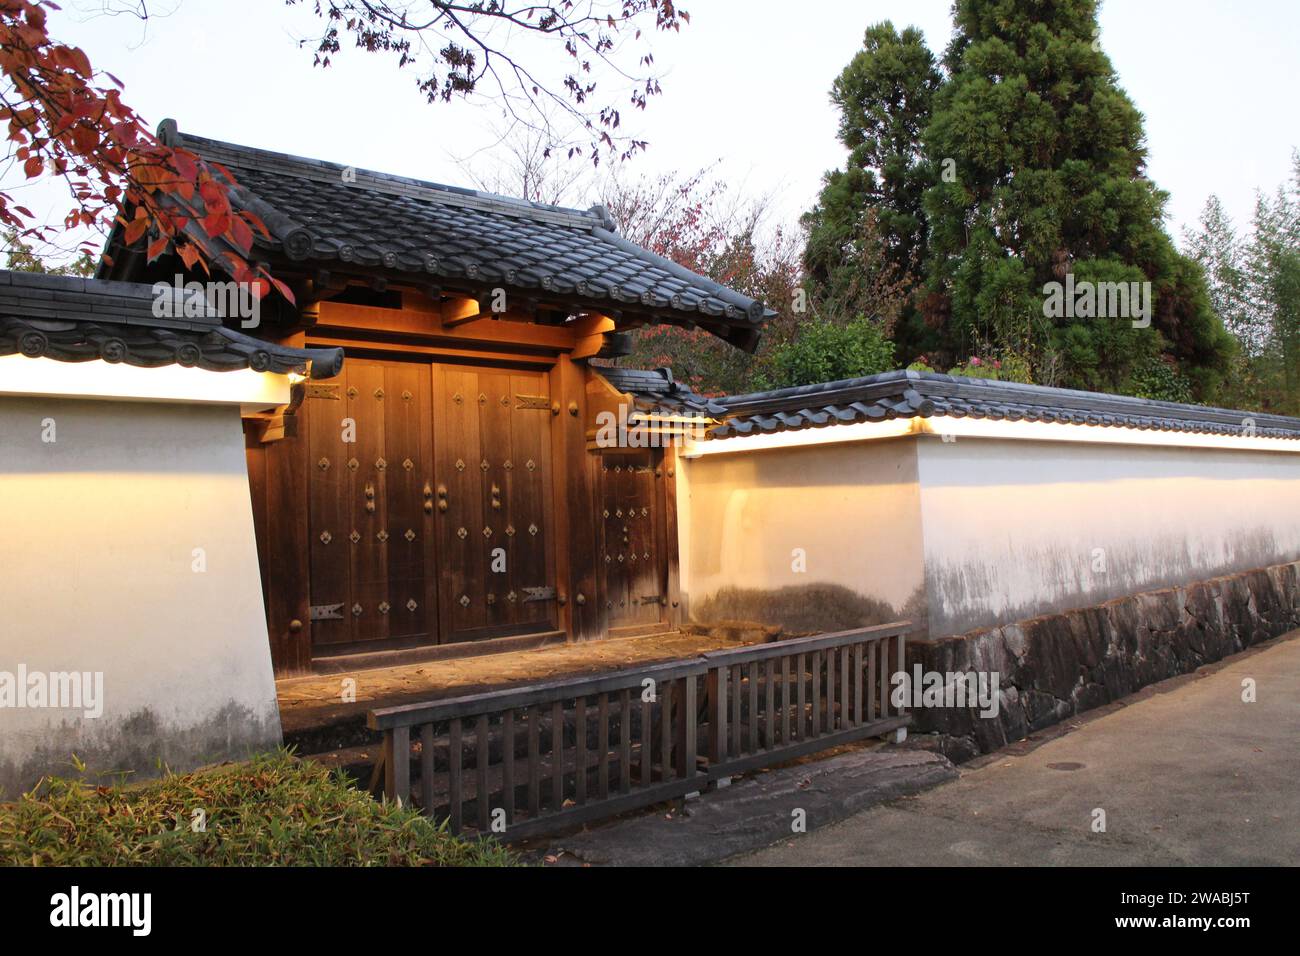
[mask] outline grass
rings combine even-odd
[[[414,811],[379,802],[353,786],[340,774],[282,751],[247,761],[129,786],[96,786],[70,779],[48,778],[17,802],[0,804],[0,865],[65,866],[502,866],[514,863],[511,854],[493,841],[461,840],[439,829]],[[205,829],[195,828],[196,810],[203,813]]]

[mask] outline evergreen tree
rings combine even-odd
[[[929,121],[931,100],[942,78],[920,31],[910,27],[900,33],[887,21],[868,27],[862,49],[835,80],[830,97],[841,113],[838,137],[850,152],[845,168],[827,173],[817,205],[803,219],[808,232],[805,265],[815,306],[831,320],[846,322],[863,313],[882,319],[909,352],[908,338],[919,338],[921,331],[914,322],[915,309],[905,308],[897,315],[880,316],[881,311],[893,312],[893,290],[919,288],[928,230],[922,205],[923,193],[934,176],[921,150],[921,133]]]
[[[1279,188],[1272,199],[1262,194],[1257,197],[1252,236],[1244,255],[1246,293],[1245,297],[1260,333],[1264,361],[1272,359],[1279,371],[1284,394],[1278,401],[1289,409],[1295,409],[1300,398],[1300,151],[1293,155],[1293,173],[1291,182]]]
[[[956,0],[955,33],[943,60],[950,77],[935,96],[933,118],[924,135],[927,153],[936,164],[951,159],[956,175],[933,184],[924,198],[930,226],[928,282],[949,314],[949,337],[973,350],[982,345],[1028,354],[1037,365],[1059,361],[1063,385],[1121,391],[1135,391],[1134,376],[1154,359],[1177,365],[1201,396],[1214,389],[1226,369],[1233,345],[1211,307],[1201,270],[1176,252],[1161,223],[1166,197],[1145,174],[1146,153],[1142,116],[1122,89],[1098,41],[1097,0]],[[1132,315],[1044,314],[1046,283],[1151,283],[1152,328],[1135,327]]]
[[[1259,320],[1258,314],[1247,306],[1247,276],[1244,259],[1245,252],[1231,220],[1218,197],[1211,194],[1202,211],[1197,231],[1185,230],[1187,253],[1201,266],[1205,274],[1211,307],[1229,332],[1237,338],[1245,353],[1253,355],[1262,351],[1268,328]]]
[[[955,0],[955,30],[940,70],[914,27],[899,32],[888,22],[869,28],[863,49],[842,73],[831,95],[841,111],[840,139],[851,151],[845,169],[828,174],[816,207],[804,218],[809,231],[805,262],[815,300],[844,316],[881,311],[857,292],[897,281],[908,289],[908,306],[894,334],[902,362],[923,354],[943,366],[975,354],[1031,367],[1037,382],[1165,397],[1210,397],[1227,370],[1234,349],[1200,265],[1179,253],[1162,226],[1166,196],[1147,176],[1142,116],[1119,85],[1114,69],[1100,47],[1096,0]],[[1054,312],[1048,283],[1134,284],[1149,295],[1149,326],[1140,300],[1118,315],[1115,300]],[[866,243],[878,244],[888,261],[862,254]]]

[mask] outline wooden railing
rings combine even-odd
[[[907,621],[868,628],[705,653],[686,660],[370,711],[367,724],[383,733],[383,753],[372,784],[391,800],[414,801],[428,817],[448,820],[451,833],[463,832],[469,821],[478,832],[515,840],[687,795],[733,775],[906,726],[911,718],[890,704],[891,675],[902,667]]]

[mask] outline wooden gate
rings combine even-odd
[[[345,650],[348,645],[380,646],[431,643],[436,639],[431,507],[426,510],[432,476],[429,379],[428,365],[349,358],[340,377],[308,384],[310,595],[313,645],[316,649]]]
[[[663,503],[662,452],[657,450],[604,454],[601,465],[601,542],[600,567],[604,583],[604,599],[611,629],[656,625],[663,620],[667,601],[667,568]]]
[[[433,375],[436,521],[440,563],[439,585],[441,636],[443,642],[484,639],[553,630],[557,622],[551,463],[551,405],[547,375],[539,372],[435,366]]]

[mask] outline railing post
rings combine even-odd
[[[409,770],[410,757],[409,726],[400,725],[385,731],[384,742],[386,768],[385,791],[386,797],[402,806],[408,805],[410,798]]]
[[[727,757],[727,677],[725,665],[709,665],[707,684],[710,705],[712,710],[709,739],[710,743],[709,758],[711,769],[721,764]]]
[[[682,778],[694,777],[696,770],[697,730],[696,677],[692,674],[678,680],[677,706],[678,710],[676,737],[677,775]]]

